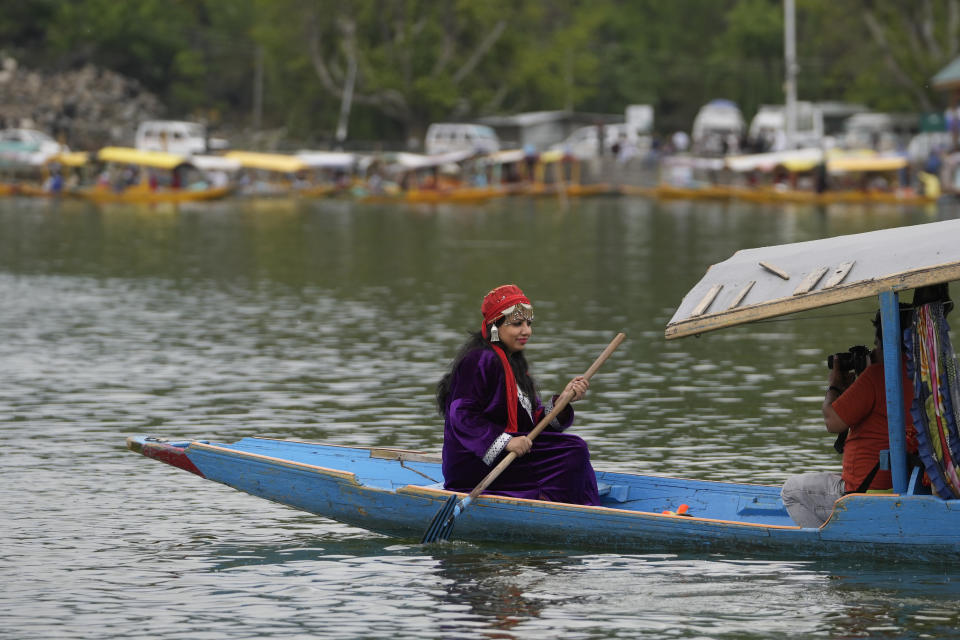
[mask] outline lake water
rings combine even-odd
[[[577,432],[588,440],[596,468],[777,485],[794,472],[840,468],[820,416],[828,353],[872,341],[873,300],[677,341],[665,342],[662,331],[684,294],[710,266],[740,249],[925,222],[958,215],[955,210],[845,207],[821,208],[613,199],[508,199],[474,207],[371,206],[327,200],[231,202],[175,207],[106,207],[16,199],[0,200],[0,421],[4,432],[0,516],[4,552],[0,557],[0,638],[592,638],[949,637],[960,624],[960,587],[948,566],[690,554],[608,554],[587,550],[455,544],[435,548],[383,537],[254,498],[126,451],[125,437],[135,434],[231,440],[250,435],[438,451],[443,431],[433,401],[433,388],[467,332],[479,328],[479,300],[492,286],[515,281],[536,304],[536,327],[528,352],[541,391],[550,393],[587,367],[619,330],[629,339],[594,378],[589,398],[578,406]]]

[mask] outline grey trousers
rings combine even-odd
[[[831,472],[816,472],[793,476],[787,479],[782,488],[781,495],[783,503],[792,519],[801,527],[819,527],[826,521],[833,510],[835,501],[844,495],[844,483],[840,474]]]

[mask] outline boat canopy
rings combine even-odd
[[[447,153],[428,155],[400,152],[388,155],[385,160],[390,164],[393,164],[404,170],[417,170],[438,167],[451,164],[455,165],[467,159],[478,155],[472,151],[453,151]]]
[[[189,159],[181,155],[157,151],[147,151],[124,147],[106,147],[97,152],[97,159],[103,162],[110,162],[150,167],[159,169],[172,170],[184,164],[189,164]]]
[[[788,168],[793,164],[812,167],[821,162],[823,158],[823,151],[818,148],[805,148],[801,149],[726,157],[725,162],[728,169],[738,172],[759,171],[769,172],[778,166],[784,166]]]
[[[47,160],[47,164],[59,164],[63,166],[74,167],[80,167],[86,165],[89,160],[89,153],[77,151],[75,152],[63,152],[50,156]]]
[[[673,155],[663,159],[662,163],[666,168],[679,167],[687,167],[698,170],[711,171],[718,171],[723,170],[725,166],[725,162],[723,158],[704,157],[680,155]]]
[[[826,168],[829,173],[872,172],[894,171],[908,166],[909,162],[905,156],[895,155],[879,155],[872,151],[864,152],[856,152],[831,150],[826,152],[818,148],[806,148],[794,150],[726,157],[725,163],[727,168],[737,172],[760,171],[768,172],[780,167],[792,172],[803,172],[811,170],[826,159]]]
[[[229,151],[223,157],[239,162],[244,168],[278,172],[283,173],[295,173],[309,168],[303,160],[293,155],[242,151]]]
[[[192,155],[191,162],[200,169],[206,171],[215,171],[232,172],[239,171],[242,167],[240,162],[236,160],[217,155]]]
[[[557,149],[553,150],[550,150],[540,153],[538,157],[538,162],[546,164],[550,163],[559,162],[571,157],[562,150]]]
[[[495,152],[482,157],[482,160],[488,164],[510,164],[523,161],[528,155],[521,149],[512,149]]]
[[[306,151],[300,151],[295,155],[312,169],[351,170],[357,165],[358,157],[352,153],[340,152]]]
[[[833,157],[828,160],[827,167],[829,173],[859,172],[873,172],[894,171],[907,167],[909,163],[905,156],[845,156]]]
[[[890,291],[895,292],[960,279],[960,219],[775,246],[741,250],[728,259],[710,267],[705,275],[687,294],[666,327],[665,338],[673,339],[830,305],[869,297]]]

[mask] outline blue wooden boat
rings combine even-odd
[[[849,494],[837,501],[832,515],[820,528],[796,527],[783,506],[778,487],[597,471],[602,505],[584,506],[482,494],[458,519],[452,538],[466,541],[518,543],[624,551],[691,550],[731,553],[773,553],[779,556],[835,556],[855,554],[939,560],[960,554],[960,501],[941,497],[920,482],[921,472],[907,468],[903,431],[905,410],[899,390],[900,352],[894,341],[900,333],[898,308],[899,292],[960,279],[960,219],[744,251],[713,267],[684,299],[666,329],[666,338],[673,339],[855,299],[879,295],[883,326],[885,370],[898,373],[887,377],[890,451],[881,456],[893,477],[893,493]],[[383,448],[353,447],[248,437],[236,442],[172,441],[145,435],[127,439],[129,449],[247,493],[341,522],[398,538],[417,539],[452,494],[443,488],[440,460],[438,454]]]

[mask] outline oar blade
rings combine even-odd
[[[448,499],[435,516],[428,527],[420,543],[430,543],[448,540],[453,528],[454,520],[453,515],[458,503],[458,497],[455,494]]]

